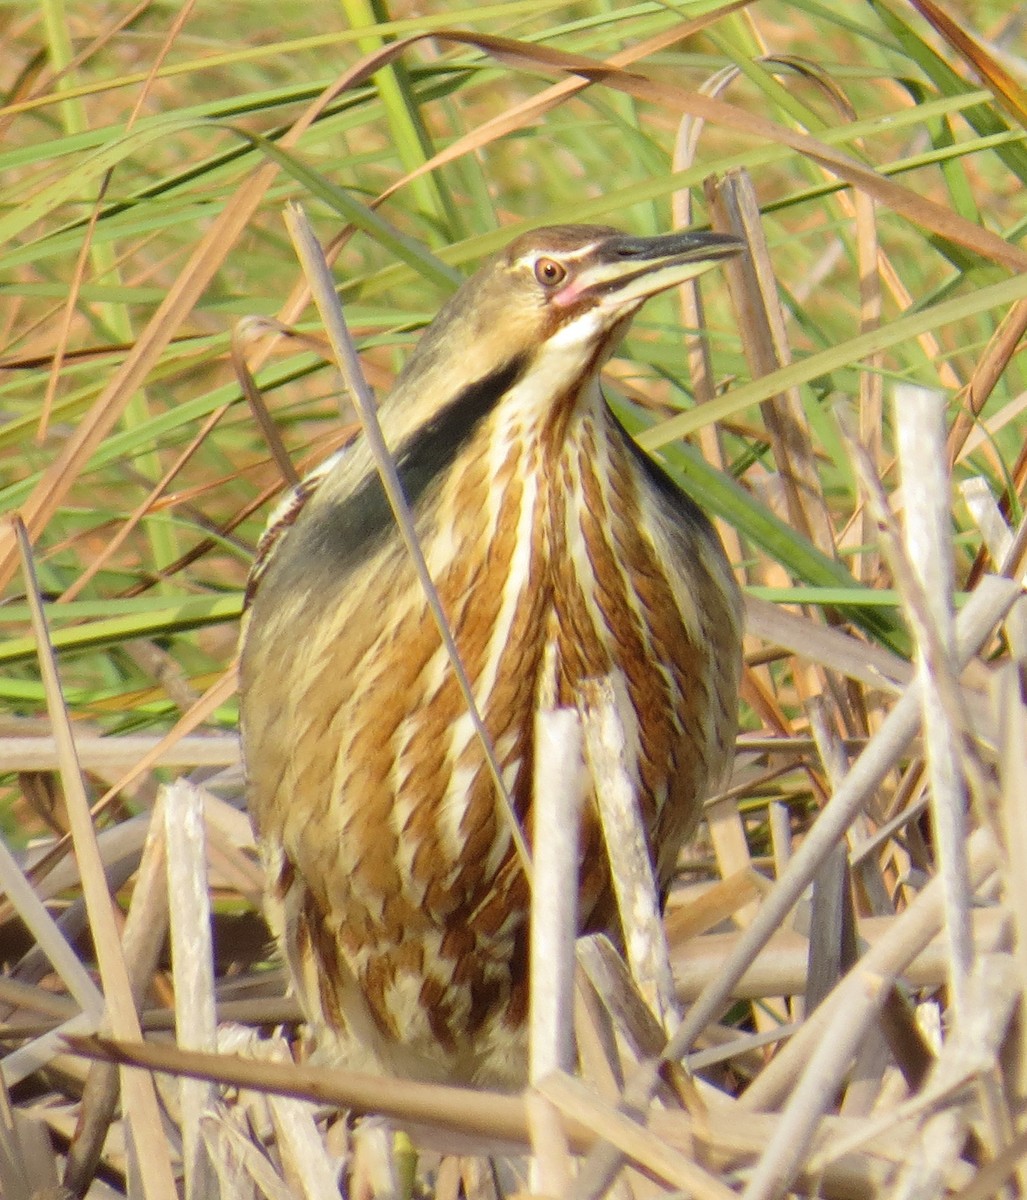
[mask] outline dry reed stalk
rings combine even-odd
[[[583,792],[581,725],[574,710],[547,710],[539,713],[536,722],[535,795],[545,799],[533,809],[542,829],[536,829],[533,840],[535,877],[532,897],[530,1029],[529,1078],[535,1083],[552,1071],[573,1071],[575,1060],[573,1038],[574,943],[577,929],[577,891],[580,815]]]
[[[795,929],[781,929],[774,934],[732,989],[730,999],[755,1001],[767,995],[801,996],[806,992],[808,981],[809,937]],[[678,997],[686,1005],[695,1000],[710,983],[718,978],[743,935],[738,931],[702,935],[672,947],[672,960]],[[944,986],[948,953],[940,930],[902,969],[903,978],[911,987],[929,989]],[[973,909],[973,938],[980,951],[989,952],[1000,949],[1010,936],[1010,913],[1003,905]],[[889,934],[896,921],[895,915],[860,918],[855,932],[865,954]]]
[[[168,889],[166,885],[166,854],[162,799],[159,793],[148,823],[147,837],[140,863],[131,904],[124,928],[124,947],[134,1001],[140,1005],[156,968],[168,925]],[[120,1096],[116,1069],[109,1064],[93,1063],[90,1068],[82,1096],[79,1121],[68,1151],[64,1185],[78,1195],[85,1190],[94,1176]]]
[[[153,735],[131,734],[113,736],[85,735],[80,730],[76,735],[76,747],[81,768],[115,778],[128,771],[144,754],[156,749],[164,740]],[[174,769],[198,767],[226,767],[239,765],[238,736],[233,734],[217,734],[182,738],[175,744],[164,747],[153,764]],[[0,735],[0,772],[54,771],[58,764],[56,739],[50,733],[33,736]]]
[[[42,1122],[34,1115],[21,1111],[13,1106],[6,1084],[0,1074],[0,1188],[7,1200],[33,1200],[40,1190],[50,1188],[56,1193],[59,1185],[56,1161]]]
[[[82,875],[83,895],[87,906],[103,985],[107,1019],[115,1036],[136,1039],[141,1035],[128,972],[82,777],[77,761],[69,717],[63,701],[57,669],[33,567],[30,544],[24,525],[15,519],[14,532],[22,558],[48,709],[59,749],[61,774],[75,848]],[[141,1186],[148,1200],[158,1200],[169,1195],[173,1186],[170,1162],[152,1079],[130,1070],[122,1072],[122,1094]]]
[[[655,876],[646,841],[637,795],[626,765],[625,735],[612,679],[594,680],[584,690],[580,705],[588,770],[594,785],[620,920],[625,939],[626,958],[636,987],[662,1027],[669,1032],[679,1019]]]
[[[174,902],[169,904],[177,1044],[190,1049],[213,1051],[217,1043],[211,934],[211,915],[202,798],[197,789],[182,779],[163,790],[163,810],[167,863],[167,889]],[[215,1105],[216,1090],[205,1081],[181,1080],[180,1101],[185,1200],[200,1200],[209,1193],[215,1176],[200,1131],[202,1116]]]
[[[895,977],[905,972],[909,964],[944,928],[942,885],[933,879],[900,915],[893,919],[883,936],[865,952],[860,962],[862,969],[878,978]],[[768,1066],[739,1100],[744,1108],[765,1109],[773,1107],[793,1088],[795,1079],[824,1035],[832,1010],[841,1006],[837,989],[804,1024],[800,1032]],[[970,877],[974,887],[981,887],[995,870],[997,856],[996,844],[987,831],[977,830],[968,841]]]
[[[949,481],[944,450],[944,412],[942,396],[925,389],[903,386],[896,389],[894,404],[903,485],[906,549],[920,594],[906,596],[906,608],[916,637],[930,803],[939,872],[944,880],[953,1010],[956,1024],[969,1019],[967,990],[974,963],[974,949],[970,925],[970,894],[965,855],[967,793],[959,748],[965,725],[954,692],[953,568],[949,527]]]
[[[573,1007],[581,810],[584,780],[582,769],[581,726],[577,713],[568,709],[545,709],[537,714],[535,729],[534,815],[537,823],[533,839],[533,878],[530,941],[529,1080],[533,1087],[525,1096],[533,1150],[529,1187],[535,1194],[559,1196],[566,1192],[571,1174],[569,1149],[558,1113],[537,1087],[550,1074],[574,1071],[576,1060],[573,1027]]]
[[[784,318],[752,180],[745,170],[734,170],[722,181],[707,179],[705,190],[714,229],[742,237],[748,253],[724,265],[738,326],[747,332],[742,344],[753,380],[789,365],[791,358]],[[808,537],[812,543],[829,555],[835,550],[833,528],[823,493],[807,420],[798,388],[794,387],[761,403],[761,410],[773,453],[777,481],[783,488],[789,522]]]
[[[687,1052],[702,1029],[714,1018],[749,965],[786,916],[829,853],[907,747],[916,730],[920,703],[918,685],[911,685],[881,725],[825,807],[739,941],[719,977],[708,985],[686,1016],[667,1049],[666,1058],[675,1060]],[[957,620],[957,653],[960,664],[972,657],[1017,598],[1018,589],[1005,587],[1000,580],[988,579],[975,592]],[[583,1200],[595,1200],[613,1178],[621,1158],[616,1148],[605,1146],[589,1152],[574,1193]],[[631,1107],[644,1107],[659,1079],[657,1063],[642,1067],[626,1085],[623,1103]],[[879,1001],[858,993],[853,984],[854,1000],[870,1015]],[[768,1166],[767,1187],[783,1174],[778,1165]],[[812,1108],[804,1121],[812,1128],[820,1111]]]

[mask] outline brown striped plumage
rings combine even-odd
[[[533,720],[541,698],[572,706],[582,680],[611,675],[620,700],[640,801],[661,888],[668,887],[678,853],[732,752],[740,652],[738,593],[718,539],[704,516],[632,442],[601,397],[598,374],[645,298],[703,270],[738,248],[733,239],[707,233],[636,239],[603,227],[565,226],[525,234],[464,286],[427,331],[379,416],[415,516],[419,539],[518,812],[530,833]],[[255,567],[241,657],[241,712],[249,801],[269,874],[268,915],[284,946],[301,1001],[327,1056],[352,1067],[428,1079],[516,1086],[525,1070],[527,889],[482,751],[412,565],[388,511],[370,452],[362,440],[317,471],[269,529]],[[594,812],[587,811],[582,834],[580,908],[583,930],[615,928],[606,857]]]

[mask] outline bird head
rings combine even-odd
[[[402,429],[402,409],[417,409],[417,421],[424,421],[426,396],[450,397],[471,381],[497,376],[516,362],[519,376],[538,369],[545,372],[555,393],[562,375],[572,382],[594,374],[617,347],[636,311],[652,296],[699,275],[741,251],[743,243],[732,235],[709,232],[681,232],[651,237],[632,236],[607,226],[561,225],[536,229],[519,236],[461,286],[427,329],[400,378],[392,399]]]
[[[706,232],[685,232],[653,237],[635,237],[604,226],[558,226],[532,231],[517,238],[483,275],[502,293],[516,297],[516,308],[536,322],[535,336],[541,339],[590,314],[595,318],[585,327],[601,339],[637,310],[649,297],[705,272],[726,257],[736,254],[743,243],[731,235]]]
[[[538,229],[519,236],[462,285],[429,325],[379,412],[380,424],[412,507],[455,468],[466,449],[473,461],[482,458],[481,435],[505,445],[534,443],[560,448],[575,415],[597,414],[606,406],[597,382],[600,367],[615,350],[634,315],[648,298],[701,274],[743,249],[739,238],[713,232],[682,232],[653,237],[635,237],[606,226],[564,225]],[[278,555],[279,565],[292,558],[309,574],[309,563],[327,561],[335,572],[358,557],[393,525],[368,439],[361,439],[317,474],[315,500],[303,509],[320,514],[306,521],[306,540],[292,537]],[[298,509],[294,503],[287,522],[292,522]],[[289,584],[289,569],[279,572]]]

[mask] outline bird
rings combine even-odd
[[[739,239],[707,230],[636,236],[598,225],[555,225],[524,232],[462,284],[423,333],[378,414],[427,564],[517,818],[528,840],[546,835],[545,795],[532,795],[535,714],[543,702],[573,707],[586,680],[609,678],[622,711],[628,765],[662,899],[707,795],[722,782],[734,751],[742,633],[740,591],[720,540],[706,514],[631,437],[605,399],[599,375],[646,300],[740,252]],[[515,1091],[525,1083],[530,889],[493,776],[366,440],[359,437],[305,478],[272,516],[251,569],[240,649],[240,729],[249,809],[268,880],[264,911],[283,952],[320,1062],[400,1078]],[[592,784],[586,782],[579,865],[579,930],[618,934],[618,919]]]

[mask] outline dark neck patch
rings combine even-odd
[[[704,511],[634,439],[610,408],[610,415],[622,434],[630,452],[670,514],[678,518],[689,531],[702,530],[704,534],[712,531],[712,526]]]
[[[517,355],[501,368],[466,387],[428,422],[409,437],[396,454],[397,468],[409,506],[414,512],[430,486],[450,468],[482,422],[523,375],[528,363],[528,355]],[[317,524],[307,532],[307,547],[320,561],[330,562],[332,573],[347,571],[365,557],[394,525],[394,517],[378,473],[375,468],[354,492],[318,515]]]

